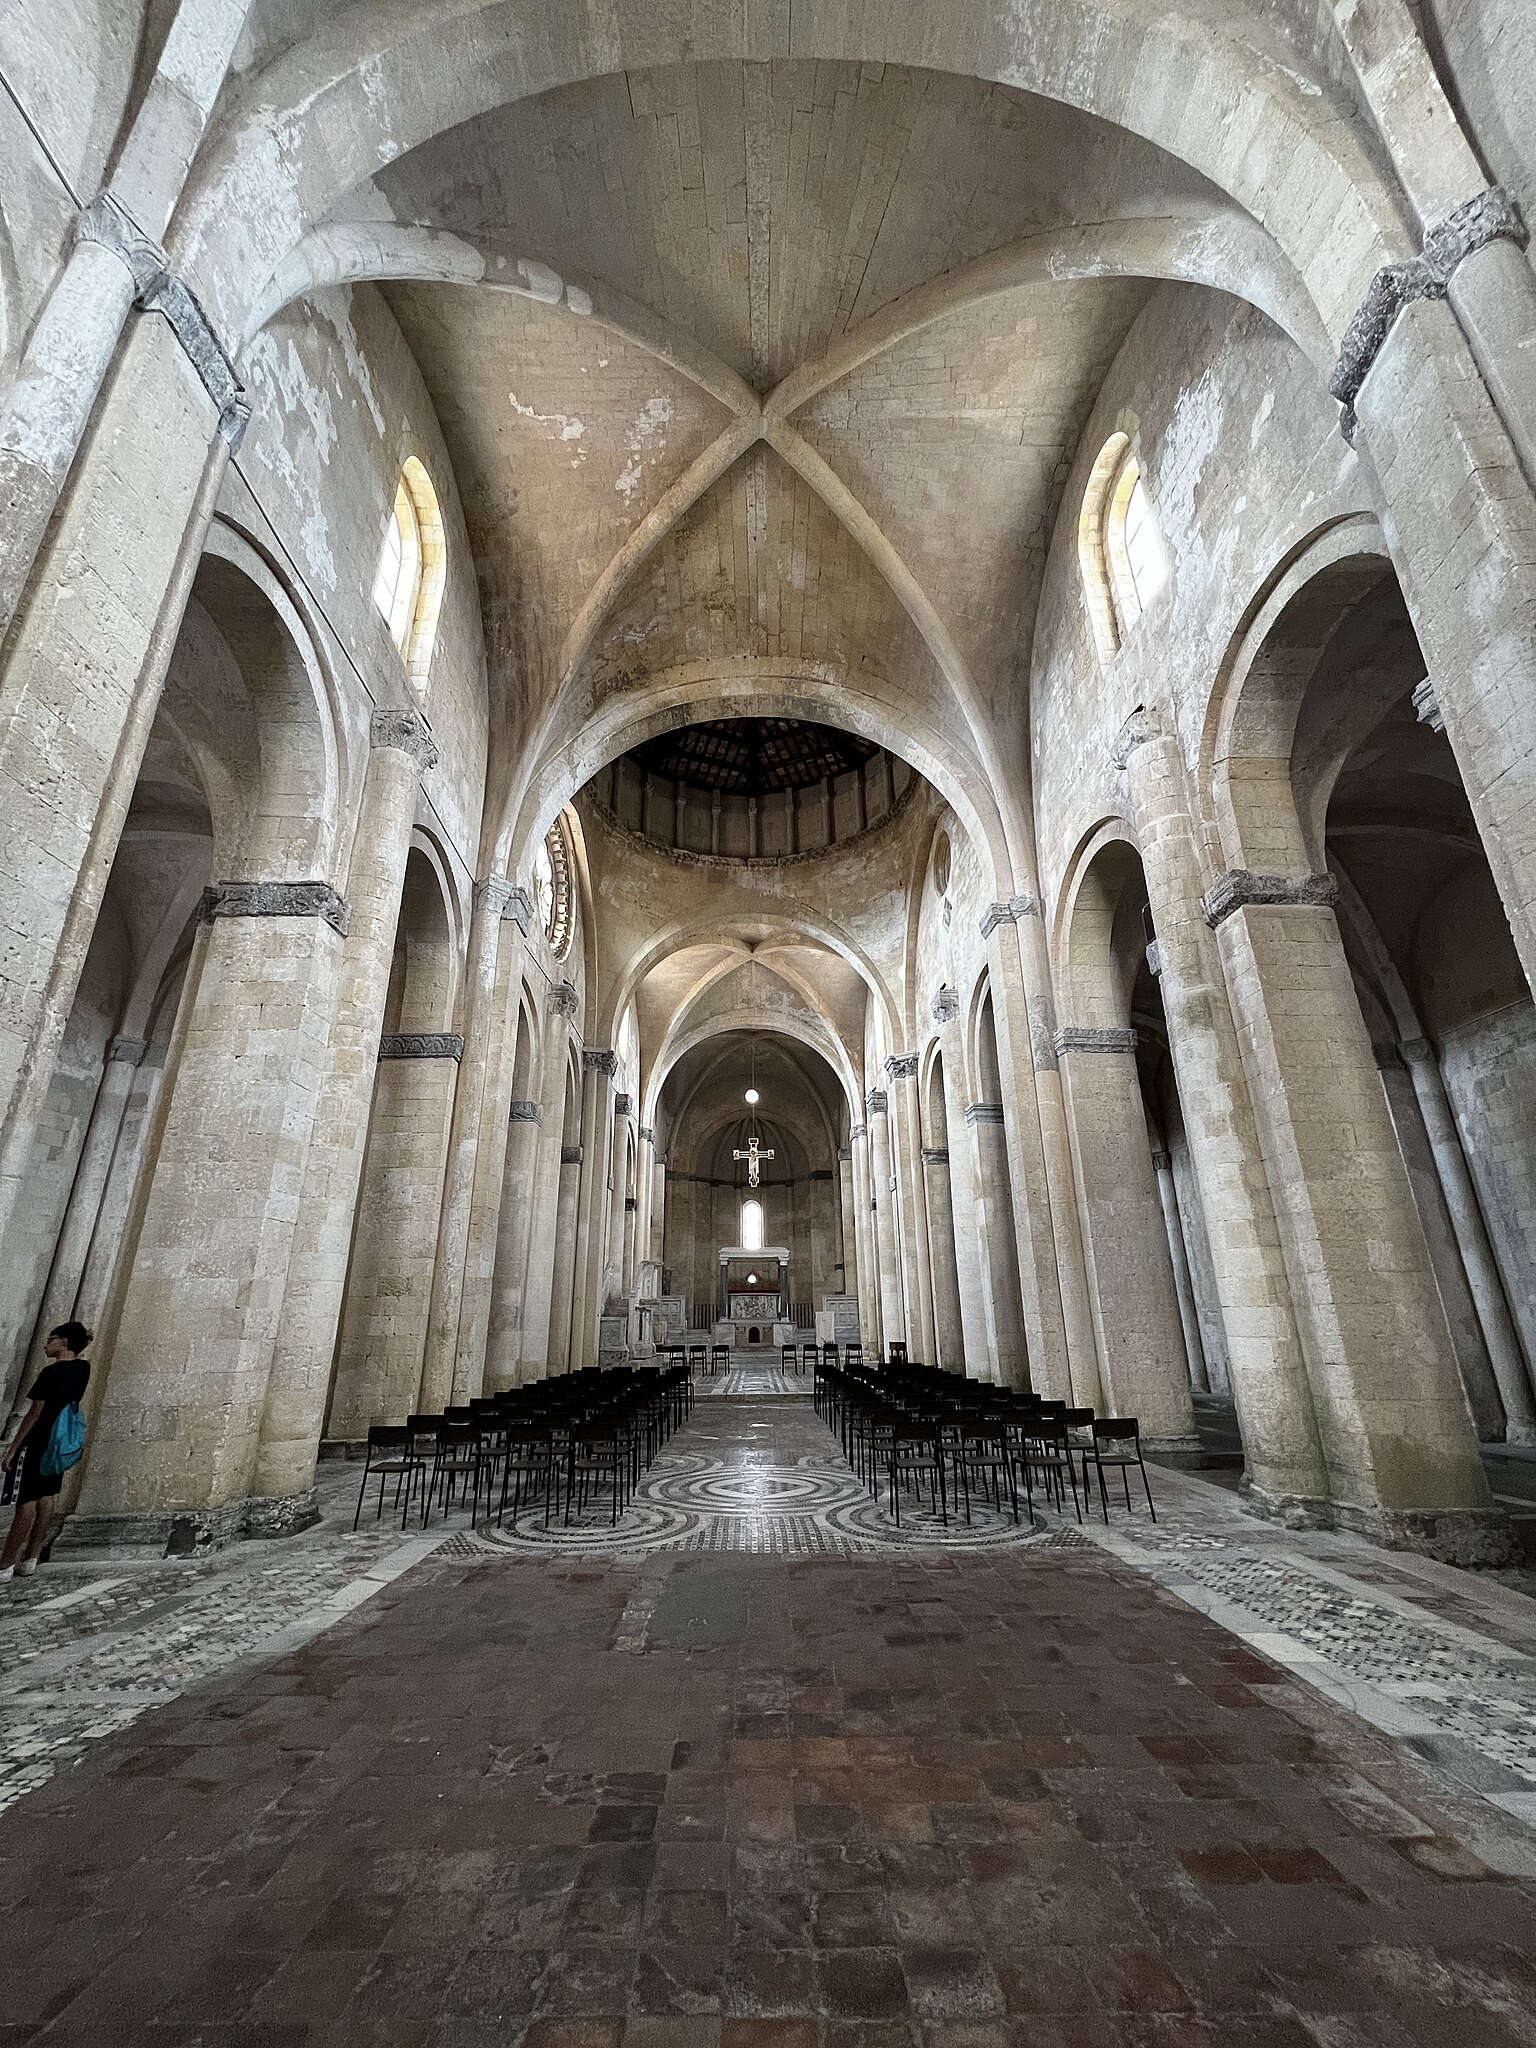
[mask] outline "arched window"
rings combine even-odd
[[[1079,520],[1079,560],[1087,606],[1101,663],[1107,668],[1133,625],[1167,582],[1170,564],[1137,461],[1126,435],[1118,432],[1107,441],[1091,471]]]
[[[746,1250],[761,1250],[763,1245],[764,1219],[763,1206],[759,1200],[751,1199],[742,1204],[740,1222],[740,1245]]]
[[[424,697],[443,595],[446,563],[442,523],[436,494],[424,465],[412,456],[403,467],[380,554],[373,593],[375,605],[384,618],[414,686]]]

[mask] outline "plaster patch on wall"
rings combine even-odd
[[[248,353],[248,383],[254,399],[270,405],[278,419],[302,411],[310,423],[313,438],[304,445],[315,456],[308,475],[302,473],[286,436],[263,437],[254,447],[253,455],[287,491],[293,504],[302,510],[300,533],[307,563],[315,579],[334,592],[339,580],[330,545],[330,527],[322,501],[322,486],[337,436],[329,393],[311,381],[292,338],[283,343],[270,328],[254,338]]]
[[[509,390],[508,397],[513,410],[519,417],[539,423],[558,427],[560,441],[580,441],[585,431],[585,423],[580,417],[559,413],[544,415],[531,406],[522,404],[517,398],[515,393]]]
[[[387,432],[386,417],[376,395],[371,368],[366,354],[360,345],[351,319],[352,291],[348,287],[344,294],[324,294],[325,310],[341,347],[346,366],[359,389],[378,433],[382,438]]]
[[[652,464],[665,449],[665,434],[673,416],[673,403],[663,395],[648,399],[627,430],[625,443],[631,457],[616,480],[615,487],[628,509],[641,481],[645,464],[645,450],[655,448]]]

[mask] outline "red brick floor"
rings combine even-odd
[[[1224,1631],[1095,1552],[1043,1552],[889,1562],[672,1555],[637,1565],[434,1558],[293,1657],[228,1677],[133,1727],[0,1819],[5,1906],[0,2048],[33,2041],[89,2048],[293,2048],[312,2043],[483,2048],[1221,2048],[1491,2048],[1536,2042],[1536,1887],[1492,1875],[1353,1723],[1310,1701]]]

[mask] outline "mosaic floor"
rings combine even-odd
[[[808,1395],[811,1384],[811,1375],[784,1371],[775,1358],[772,1363],[755,1361],[733,1364],[729,1370],[713,1376],[695,1376],[696,1398],[725,1398],[729,1399],[798,1396]]]

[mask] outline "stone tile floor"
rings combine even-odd
[[[0,1818],[6,1915],[0,2044],[431,2043],[518,2048],[1101,2048],[1536,2043],[1536,1855],[1528,1833],[1425,1751],[1321,1696],[1347,1679],[1352,1706],[1401,1681],[1447,1695],[1439,1728],[1524,1677],[1536,1610],[1519,1592],[1341,1540],[1266,1529],[1201,1481],[1157,1473],[1160,1524],[1121,1515],[1086,1541],[842,1551],[684,1547],[532,1554],[459,1536],[424,1556],[421,1540],[325,1533],[188,1565],[53,1567],[0,1603],[0,1709],[102,1718],[45,1767],[85,1755]],[[668,1452],[738,1474],[771,1531],[775,1477],[799,1484],[820,1430],[801,1401],[709,1404]],[[347,1520],[355,1474],[339,1467],[325,1484]],[[741,1520],[728,1483],[715,1512]]]

